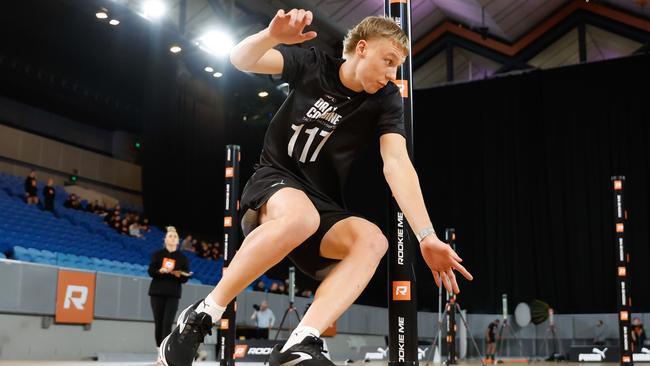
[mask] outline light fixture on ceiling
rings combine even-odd
[[[109,22],[110,25],[115,26],[119,25],[120,23],[120,21],[116,19],[111,19]]]
[[[106,9],[104,8],[102,8],[95,13],[96,18],[100,19],[104,19],[108,18],[108,14]]]
[[[182,48],[180,46],[176,45],[172,45],[169,50],[171,51],[169,52],[176,54],[182,51]]]
[[[204,72],[205,71],[209,73],[213,73],[214,71],[214,70],[211,66],[207,66],[204,68]]]
[[[264,98],[268,96],[270,94],[266,91],[260,91],[258,94],[259,97]]]
[[[196,42],[199,47],[206,52],[216,56],[227,56],[234,45],[233,41],[229,35],[223,32],[219,31],[211,31],[202,35]]]
[[[219,72],[215,72],[213,75],[213,77],[218,78],[222,77],[223,75],[223,73]]]
[[[166,6],[163,2],[156,0],[147,0],[143,5],[143,13],[146,18],[153,19],[158,19],[164,16],[167,10]]]

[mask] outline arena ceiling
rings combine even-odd
[[[143,86],[151,79],[151,54],[155,47],[158,57],[177,60],[180,74],[189,75],[217,88],[227,82],[242,115],[265,121],[283,97],[279,82],[269,78],[236,72],[228,63],[227,57],[217,57],[201,50],[195,43],[206,31],[217,29],[229,33],[235,42],[264,28],[278,9],[303,8],[313,11],[315,18],[312,28],[320,35],[311,43],[338,55],[341,49],[341,40],[348,29],[366,16],[383,14],[384,0],[158,0],[167,5],[167,13],[157,21],[142,16],[143,0],[23,0],[19,2],[3,2],[0,6],[0,31],[9,36],[0,48],[0,94],[108,130],[124,130],[138,133],[141,129],[141,109],[147,93]],[[649,50],[650,38],[650,0],[412,0],[412,23],[414,88],[427,88],[446,83],[488,78],[514,71],[539,68],[548,68],[619,57]],[[203,71],[207,65],[227,76],[219,80]],[[256,93],[264,88],[272,94],[262,106]],[[171,54],[168,48],[176,43],[184,49],[178,54]],[[98,11],[108,12],[108,19],[95,18]],[[121,21],[116,27],[108,24],[112,18]]]
[[[515,69],[556,67],[587,61],[593,61],[629,55],[640,50],[650,40],[650,5],[646,0],[412,0],[412,35],[414,50],[415,88],[423,88],[433,86],[442,82],[479,79]],[[207,28],[219,27],[231,30],[236,41],[263,28],[278,9],[304,8],[313,11],[315,20],[312,27],[320,33],[314,43],[333,52],[340,52],[340,41],[349,28],[367,15],[380,15],[384,13],[384,0],[169,0],[170,9],[167,19],[169,26],[176,29],[189,40],[196,38]],[[122,0],[123,4],[137,11],[142,2],[138,0]],[[581,40],[584,40],[584,60],[580,54]]]

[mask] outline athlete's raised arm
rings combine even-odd
[[[281,53],[272,48],[279,44],[295,44],[304,42],[315,38],[317,34],[313,31],[303,33],[304,28],[312,23],[313,17],[312,12],[301,9],[293,9],[286,13],[282,10],[278,11],[267,28],[253,35],[248,37],[235,46],[230,55],[230,61],[238,70],[264,74],[278,74],[282,73],[283,67],[283,59]]]

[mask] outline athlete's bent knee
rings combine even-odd
[[[355,247],[363,252],[367,256],[374,259],[379,260],[384,256],[388,249],[388,242],[385,236],[381,232],[371,234],[367,237],[360,240]]]

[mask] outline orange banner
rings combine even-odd
[[[55,322],[60,323],[83,324],[88,324],[92,323],[94,316],[94,301],[95,281],[96,277],[95,273],[82,272],[63,270],[59,270],[58,275],[58,279],[56,303]]]

